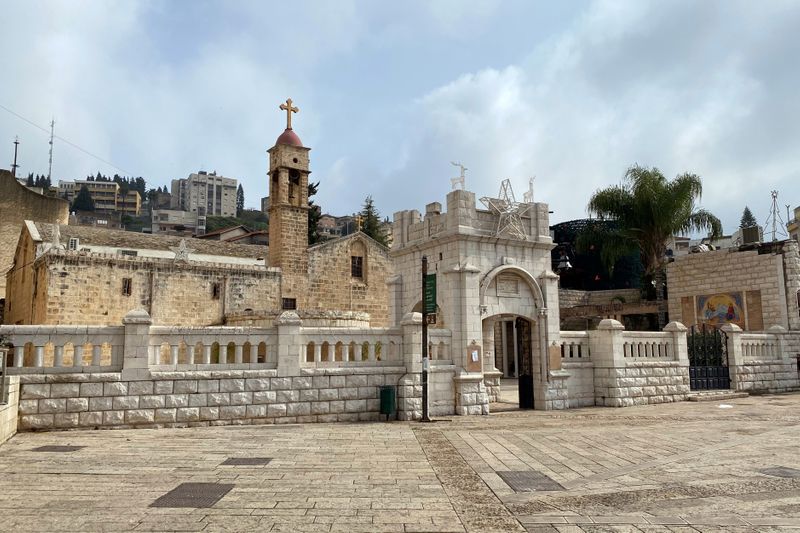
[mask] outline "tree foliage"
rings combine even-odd
[[[321,215],[321,211],[320,206],[314,204],[314,202],[311,198],[318,192],[319,182],[316,183],[308,182],[308,204],[310,208],[308,212],[308,244],[313,245],[323,240],[318,232],[318,225]]]
[[[383,245],[388,247],[388,238],[382,225],[380,216],[378,211],[370,194],[366,197],[361,213],[360,211],[361,221],[361,231]]]
[[[94,211],[95,207],[94,202],[86,185],[83,185],[74,199],[71,208],[72,211]]]
[[[243,188],[241,184],[238,185],[236,200],[236,209],[237,217],[241,216],[241,214],[244,209],[245,200]]]
[[[745,206],[740,222],[740,228],[744,228],[753,227],[759,225],[756,219],[750,210],[748,206]]]
[[[598,191],[591,197],[588,206],[589,212],[604,220],[616,221],[616,226],[607,226],[603,232],[587,233],[579,242],[579,246],[583,247],[592,242],[600,247],[602,259],[608,266],[628,252],[638,249],[645,273],[654,279],[657,299],[660,304],[663,298],[664,272],[667,244],[672,236],[706,230],[713,239],[719,237],[722,232],[721,224],[718,218],[708,211],[696,208],[696,203],[702,196],[702,181],[696,174],[684,173],[670,181],[655,167],[649,169],[635,164],[627,170],[623,184]],[[659,314],[659,327],[663,327],[664,315],[663,310]]]
[[[29,173],[26,180],[26,186],[31,187],[35,187],[42,188],[46,193],[52,185],[51,179],[44,175],[34,175],[33,173]]]

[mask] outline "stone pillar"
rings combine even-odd
[[[744,358],[741,339],[742,330],[737,324],[729,323],[722,326],[720,330],[726,334],[727,340],[728,363],[731,381],[731,388],[734,390],[745,390],[741,377],[744,371]]]
[[[482,327],[484,383],[488,397],[490,402],[497,402],[499,398],[499,391],[500,381],[503,372],[496,368],[495,363],[495,342],[494,333],[495,319],[487,318],[482,321]]]
[[[665,326],[664,331],[672,334],[673,340],[674,357],[681,365],[688,368],[689,364],[688,352],[687,335],[688,328],[681,323],[676,321],[673,321]]]
[[[137,309],[129,312],[123,317],[122,321],[124,328],[123,366],[120,379],[124,381],[150,379],[149,362],[149,330],[152,323],[150,315],[143,309]],[[75,352],[77,358],[78,350],[76,345]]]
[[[302,340],[300,334],[300,330],[302,322],[298,314],[294,311],[285,311],[274,320],[274,324],[277,328],[278,336],[278,351],[277,372],[278,376],[300,376],[300,359]]]
[[[422,313],[407,313],[402,320],[401,325],[403,332],[403,359],[407,373],[398,383],[398,420],[413,420],[420,419],[422,415],[422,399],[421,382],[422,360]]]
[[[400,324],[402,317],[402,276],[396,275],[389,278],[386,282],[387,286],[389,311],[389,326],[397,326]]]
[[[624,372],[626,365],[624,358],[623,345],[624,326],[618,321],[611,319],[605,319],[599,322],[597,330],[591,331],[589,336],[591,358],[594,368],[595,405],[623,407],[623,400],[620,396],[620,388],[619,379]]]

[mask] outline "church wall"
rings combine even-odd
[[[25,220],[67,224],[69,216],[69,204],[65,200],[41,195],[30,190],[18,183],[11,173],[0,169],[0,298],[4,298],[6,294],[6,272],[11,268],[20,233]]]
[[[33,294],[26,284],[20,287],[20,302],[31,301],[34,306],[46,306],[46,312],[35,313],[34,319],[15,313],[16,297],[12,299],[12,316],[23,323],[118,325],[126,313],[140,307],[151,313],[154,324],[196,326],[222,324],[225,311],[235,312],[267,306],[275,309],[279,304],[280,275],[275,271],[228,269],[204,265],[176,265],[169,261],[155,261],[89,256],[63,252],[59,254],[47,254],[38,269],[42,278],[39,285],[47,290],[26,299],[23,294]],[[123,283],[125,278],[130,279],[130,295],[123,294]],[[219,286],[218,296],[214,295],[214,284]]]
[[[314,310],[353,311],[370,313],[370,326],[377,327],[388,326],[389,318],[387,281],[393,274],[393,265],[388,253],[366,239],[351,238],[340,240],[313,248],[309,252],[309,297],[307,309]],[[361,243],[366,251],[364,263],[364,279],[353,278],[351,274],[351,247],[356,243]]]
[[[800,321],[795,294],[800,285],[800,275],[791,273],[793,268],[799,273],[796,244],[791,243],[783,253],[773,253],[759,254],[757,250],[741,251],[722,250],[688,255],[677,258],[667,266],[668,306],[670,320],[692,326],[697,320],[697,296],[741,292],[745,317],[743,330],[763,330],[775,325],[780,325],[789,329],[800,329]]]

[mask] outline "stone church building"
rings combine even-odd
[[[37,217],[15,226],[19,236],[12,267],[5,278],[8,294],[5,304],[5,324],[72,324],[119,325],[127,312],[140,308],[146,310],[155,324],[196,326],[269,324],[284,310],[296,310],[302,319],[319,325],[388,325],[387,281],[393,274],[387,248],[360,232],[308,247],[308,202],[309,150],[291,128],[285,129],[269,152],[269,246],[243,245],[163,235],[154,235],[44,222]]]

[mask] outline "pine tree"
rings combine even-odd
[[[34,177],[33,173],[29,173],[28,177],[27,175],[26,186],[29,187],[34,187],[35,185]]]
[[[95,209],[94,201],[93,200],[86,185],[82,185],[71,206],[71,211],[94,211]]]
[[[740,221],[740,228],[744,228],[757,226],[758,222],[748,207],[746,206]]]
[[[318,228],[317,228],[321,214],[321,210],[319,206],[315,205],[311,199],[318,191],[319,182],[315,183],[308,182],[308,204],[310,208],[308,212],[308,244],[311,245],[318,243],[322,240],[318,232]]]
[[[381,224],[380,216],[378,211],[375,207],[371,195],[366,197],[364,205],[360,213],[361,219],[361,231],[383,245],[388,247],[388,241],[387,236]]]
[[[238,185],[236,200],[236,209],[237,217],[240,217],[244,208],[245,200],[243,188],[241,184]]]

